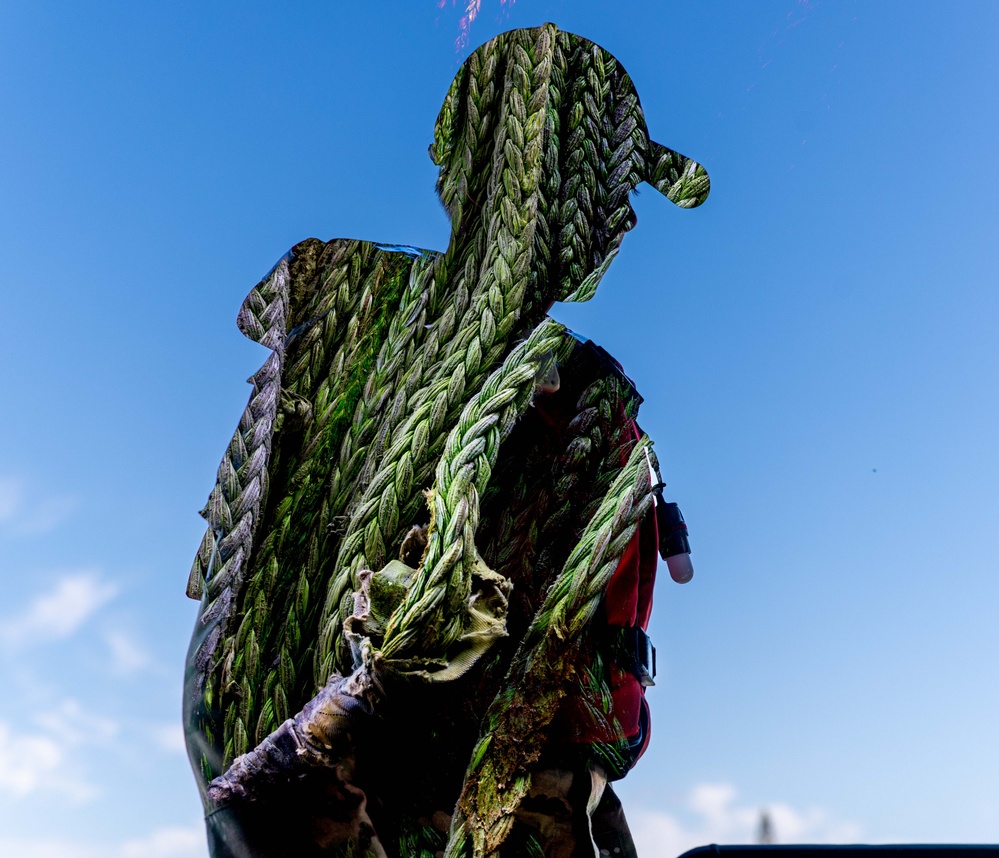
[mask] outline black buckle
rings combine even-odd
[[[635,672],[641,684],[645,687],[655,686],[654,678],[656,674],[656,650],[648,634],[642,628],[635,628],[635,646],[636,668]]]
[[[643,687],[649,687],[655,685],[654,678],[656,674],[656,650],[648,634],[639,627],[625,627],[618,630],[620,643],[617,648],[617,660],[620,666],[632,673],[639,681]]]

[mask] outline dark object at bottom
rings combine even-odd
[[[713,844],[686,851],[680,858],[999,858],[999,845],[932,845],[916,844],[880,845],[778,845],[724,846]]]

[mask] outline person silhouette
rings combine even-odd
[[[445,252],[343,239],[302,241],[248,294],[236,321],[242,333],[270,349],[203,513],[209,524],[189,577],[188,594],[201,602],[187,661],[183,709],[188,752],[204,802],[212,856],[342,855],[593,854],[593,847],[634,852],[624,815],[607,782],[623,776],[648,744],[649,717],[643,694],[654,668],[646,635],[658,542],[655,513],[662,489],[649,443],[635,421],[641,397],[610,355],[546,317],[555,301],[588,301],[636,218],[628,196],[643,181],[685,209],[702,203],[710,187],[704,167],[650,139],[635,87],[617,59],[594,43],[549,25],[502,34],[474,51],[455,76],[437,120],[430,154],[440,169],[437,191],[453,225]]]

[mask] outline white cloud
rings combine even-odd
[[[771,802],[753,805],[737,802],[737,790],[730,784],[700,784],[692,788],[678,813],[631,806],[626,811],[638,853],[643,858],[675,858],[690,849],[713,843],[735,845],[757,843],[762,811],[766,811],[770,817],[773,834],[777,843],[840,843],[859,842],[862,833],[857,825],[833,819],[828,812],[818,808],[799,810],[784,802]]]
[[[860,827],[854,823],[834,820],[822,808],[811,808],[801,812],[783,803],[773,803],[768,809],[775,833],[785,843],[805,842],[825,844],[859,842],[861,835]]]
[[[68,841],[12,837],[0,837],[0,854],[25,858],[107,858],[108,854],[107,850]]]
[[[65,747],[53,737],[41,734],[15,735],[6,723],[0,721],[0,792],[5,792],[15,797],[22,797],[40,790],[59,792],[74,801],[83,801],[94,797],[97,791],[90,785],[75,777],[67,770]]]
[[[155,745],[162,751],[184,755],[187,753],[183,728],[178,718],[176,723],[172,722],[153,726],[150,730]]]
[[[707,828],[730,837],[734,835],[745,837],[743,832],[750,831],[759,820],[760,810],[755,808],[732,806],[736,795],[736,789],[731,784],[699,784],[692,789],[686,805],[695,815],[700,816]]]
[[[107,742],[118,733],[119,727],[117,723],[109,719],[85,712],[76,700],[66,699],[58,706],[37,716],[35,722],[67,745],[100,744]]]
[[[205,858],[207,854],[207,846],[203,823],[199,823],[188,827],[167,827],[156,829],[148,836],[140,839],[130,840],[123,844],[119,851],[120,858]]]
[[[149,653],[136,641],[130,636],[120,631],[110,631],[105,634],[104,638],[110,649],[112,669],[117,673],[126,675],[134,673],[149,665],[151,661]]]
[[[176,826],[159,828],[142,838],[131,839],[119,844],[86,844],[74,841],[38,838],[22,838],[0,837],[0,854],[15,856],[19,858],[141,858],[207,858],[208,853],[203,824],[199,822],[187,827]]]
[[[67,699],[37,715],[33,720],[40,730],[30,733],[16,733],[7,722],[0,722],[0,791],[18,799],[40,791],[58,792],[74,801],[85,801],[96,797],[100,791],[82,777],[69,751],[80,746],[107,743],[118,734],[119,726],[112,720],[86,712],[75,700]]]
[[[117,594],[117,587],[113,584],[100,580],[98,575],[92,572],[81,572],[63,576],[50,592],[36,598],[21,616],[0,623],[0,639],[15,645],[41,643],[63,639],[71,635],[99,608]]]
[[[49,774],[58,770],[63,758],[63,751],[56,742],[49,737],[39,736],[24,736],[14,737],[6,723],[0,722],[0,789],[7,791],[19,796],[27,794],[38,788]]]

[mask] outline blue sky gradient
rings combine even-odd
[[[197,796],[179,738],[180,681],[196,605],[182,595],[203,527],[200,510],[265,352],[239,334],[233,321],[243,296],[290,246],[307,237],[349,237],[443,249],[449,234],[426,149],[446,86],[469,50],[502,30],[550,21],[606,46],[633,75],[653,138],[706,164],[712,196],[698,211],[680,211],[647,188],[634,200],[639,220],[593,301],[553,313],[615,354],[646,398],[640,421],[656,442],[665,477],[690,526],[696,577],[682,588],[661,575],[651,630],[659,652],[652,748],[621,788],[645,857],[668,858],[697,843],[746,841],[766,806],[782,841],[996,842],[999,838],[999,550],[997,362],[999,9],[996,4],[773,0],[710,2],[484,0],[467,49],[455,51],[461,9],[429,0],[378,3],[76,4],[8,3],[0,14],[0,257],[4,261],[0,451],[0,853],[26,856],[204,858]]]

